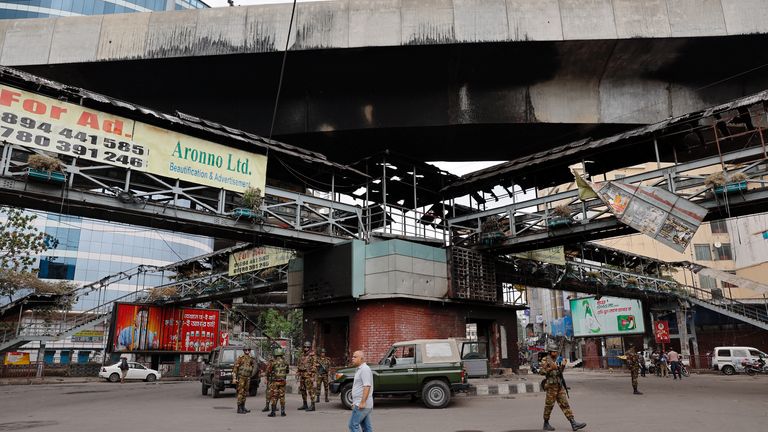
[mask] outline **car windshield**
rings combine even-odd
[[[226,350],[222,350],[220,358],[220,363],[234,363],[236,358],[243,354],[243,351],[240,349],[228,349]]]

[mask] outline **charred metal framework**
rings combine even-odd
[[[487,192],[497,186],[510,190],[511,204],[448,219],[453,244],[493,249],[496,254],[604,238],[632,231],[612,217],[604,203],[596,199],[583,202],[579,200],[577,190],[560,191],[552,186],[574,182],[569,166],[580,164],[594,181],[603,181],[608,171],[656,160],[658,169],[623,178],[622,183],[661,187],[710,209],[709,220],[762,211],[768,199],[768,152],[766,145],[768,138],[766,111],[768,90],[727,104],[671,119],[601,140],[583,140],[466,175],[442,190],[447,198],[471,194],[479,207],[485,207]],[[746,179],[742,190],[719,194],[706,185],[701,169],[745,174]],[[503,229],[503,239],[491,247],[480,244],[483,223],[490,218],[496,218]],[[571,223],[555,230],[548,222],[558,216],[552,211],[558,205],[568,205]],[[537,188],[537,194],[543,193],[541,188],[550,188],[546,195],[516,201],[515,188]]]

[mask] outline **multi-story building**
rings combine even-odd
[[[90,309],[134,291],[170,282],[174,274],[148,271],[136,273],[137,266],[160,267],[186,259],[212,252],[215,241],[211,238],[71,216],[39,212],[33,223],[40,232],[44,232],[54,239],[53,246],[38,258],[36,266],[39,278],[51,281],[66,280],[80,286],[106,279],[121,272],[136,276],[110,283],[100,289],[81,293],[69,314],[87,313]],[[44,354],[46,363],[84,363],[98,356],[103,351],[108,327],[99,323],[94,329],[81,332],[46,345]],[[19,350],[29,352],[33,360],[40,346],[38,342],[31,342]],[[21,319],[21,325],[29,325],[41,319],[29,311]],[[13,298],[20,298],[26,292],[19,292]],[[0,302],[0,306],[10,300],[4,297]]]
[[[209,8],[207,4],[199,0],[0,0],[0,19],[44,18],[66,16],[81,16],[141,12],[164,11]]]

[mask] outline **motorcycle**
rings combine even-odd
[[[752,362],[750,362],[746,359],[742,360],[742,364],[744,371],[747,375],[752,376],[759,374],[768,374],[768,369],[765,362],[760,360]]]

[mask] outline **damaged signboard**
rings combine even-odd
[[[683,252],[688,245],[707,213],[706,209],[661,188],[631,185],[610,181],[603,183],[589,183],[592,189],[609,208],[619,221],[663,243],[679,252]]]

